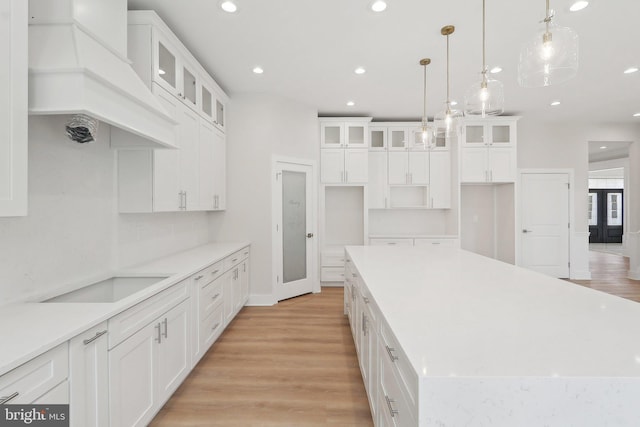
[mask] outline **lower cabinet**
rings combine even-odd
[[[107,323],[106,321],[69,340],[70,391],[70,426],[75,427],[104,427],[109,426],[109,415],[108,384],[109,380],[108,365],[108,356]]]
[[[109,351],[109,382],[110,418],[112,426],[144,426],[149,423],[157,411],[171,395],[190,371],[189,355],[189,301],[184,301],[179,304]]]

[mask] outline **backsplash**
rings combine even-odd
[[[76,144],[66,138],[63,127],[68,116],[30,116],[29,121],[29,214],[25,217],[0,219],[0,304],[29,299],[55,288],[83,282],[108,273],[117,268],[138,263],[208,242],[208,213],[117,214],[116,152],[109,147],[109,126],[101,123],[96,144]]]

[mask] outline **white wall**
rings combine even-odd
[[[269,95],[239,94],[233,97],[227,108],[228,115],[227,128],[227,211],[211,216],[211,238],[216,241],[247,240],[251,242],[251,291],[250,304],[269,304],[274,302],[272,283],[272,223],[271,212],[272,156],[276,155],[318,161],[319,153],[317,110],[312,107]]]
[[[109,147],[109,126],[101,124],[97,143],[77,144],[68,140],[63,132],[67,116],[31,116],[29,120],[29,215],[21,218],[0,218],[0,305],[8,302],[29,299],[61,287],[83,283],[110,272],[119,267],[141,262],[208,242],[208,219],[206,213],[146,214],[117,215],[116,180],[116,154]]]

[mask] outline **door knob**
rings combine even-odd
[[[315,235],[312,233],[307,233],[306,237],[309,238],[311,238]]]
[[[522,231],[523,233],[527,233],[531,232],[531,230],[523,229]]]

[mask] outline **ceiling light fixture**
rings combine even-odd
[[[224,0],[220,5],[221,8],[226,12],[230,13],[234,13],[236,12],[238,8],[235,2],[234,2],[230,0]]]
[[[607,146],[601,146],[598,148],[603,149],[607,149]]]
[[[557,106],[561,104],[562,103],[558,100],[554,100],[556,101],[553,101],[549,104],[552,106]]]
[[[465,99],[465,114],[484,117],[488,115],[492,116],[501,114],[504,110],[504,89],[502,83],[497,80],[487,78],[486,55],[485,30],[485,0],[483,0],[482,5],[482,60],[481,79],[479,83],[474,83],[467,92]]]
[[[501,72],[502,70],[502,68],[498,66],[496,66],[494,67],[490,70],[491,75],[492,74],[496,74]]]
[[[447,137],[451,136],[453,126],[452,123],[454,119],[462,116],[462,113],[458,110],[451,108],[452,104],[450,98],[450,88],[449,65],[449,36],[454,33],[455,29],[454,25],[448,25],[441,28],[441,34],[446,37],[446,102],[443,110],[436,115],[434,121],[438,123],[436,129],[438,136]]]
[[[584,9],[589,5],[589,1],[583,0],[577,0],[579,1],[575,1],[570,7],[569,9],[572,13],[573,12],[579,11]]]
[[[633,114],[633,117],[640,117],[640,112]]]
[[[578,67],[578,35],[572,28],[552,26],[552,20],[555,14],[549,7],[549,0],[546,0],[546,16],[543,21],[544,27],[542,31],[535,34],[521,49],[518,68],[518,80],[520,85],[524,87],[542,87],[565,82],[576,76]]]
[[[355,102],[353,101],[349,101],[345,104],[348,106],[355,106]]]
[[[263,68],[262,68],[258,66],[258,67],[253,68],[252,72],[256,74],[260,74],[264,73],[264,72]]]
[[[380,12],[384,11],[387,7],[387,5],[385,1],[381,0],[376,0],[378,1],[374,1],[371,5],[371,10],[375,12]]]
[[[355,73],[360,75],[365,73],[366,71],[363,67],[359,67],[354,70]]]
[[[640,70],[639,69],[638,67],[630,67],[625,70],[624,69],[624,74],[629,74],[634,73]]]
[[[419,65],[423,66],[424,82],[423,109],[423,114],[421,126],[421,140],[424,148],[428,147],[432,144],[433,138],[433,128],[429,124],[427,114],[427,73],[426,71],[427,67],[431,62],[431,58],[424,58],[419,61]]]

